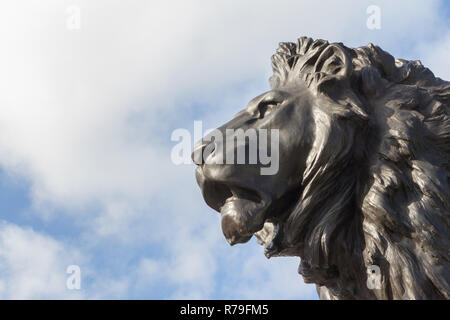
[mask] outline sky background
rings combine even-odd
[[[243,108],[251,98],[269,89],[270,59],[280,41],[294,41],[302,35],[355,46],[377,44],[398,58],[419,60],[441,78],[450,80],[450,1],[232,1],[201,1],[27,0],[2,0],[0,9],[0,299],[77,298],[122,299],[316,299],[315,285],[305,284],[297,273],[299,258],[265,258],[261,247],[253,240],[247,244],[230,247],[222,236],[219,214],[205,205],[195,181],[193,165],[173,165],[169,153],[175,144],[170,138],[174,129],[183,128],[193,131],[194,120],[202,120],[204,129],[217,127]],[[81,267],[81,290],[69,290],[66,286],[66,267],[74,264]],[[381,30],[369,30],[366,25],[368,5],[378,5],[381,10]],[[68,6],[80,7],[81,26],[78,30],[67,29]]]

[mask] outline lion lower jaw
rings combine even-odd
[[[267,205],[264,201],[258,202],[233,196],[226,200],[224,204],[220,209],[222,220],[222,230],[226,239],[231,245],[248,242],[254,234],[262,229],[265,221],[264,216],[267,206]]]
[[[258,243],[266,248],[270,246],[278,231],[278,225],[273,223],[273,222],[266,221],[262,229],[255,233],[254,234],[258,242]]]

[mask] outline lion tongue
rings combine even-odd
[[[249,241],[253,234],[254,233],[262,229],[264,223],[263,214],[263,205],[264,204],[245,199],[237,198],[235,195],[226,200],[224,205],[220,208],[222,219],[222,230],[227,241],[232,245]]]

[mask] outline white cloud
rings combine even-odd
[[[229,254],[229,263],[240,265],[243,257],[231,252],[250,253],[253,247],[237,247],[226,251],[217,220],[203,202],[195,184],[192,167],[175,167],[170,162],[170,131],[173,126],[191,126],[194,119],[205,119],[205,128],[218,125],[244,106],[250,97],[268,88],[267,79],[270,72],[270,57],[279,41],[292,41],[303,35],[344,42],[350,45],[363,45],[369,42],[380,43],[389,51],[404,53],[405,43],[410,56],[424,54],[427,43],[433,43],[433,51],[422,60],[448,77],[448,36],[444,42],[437,42],[443,22],[438,17],[437,1],[377,1],[382,10],[382,30],[373,32],[366,28],[366,8],[373,1],[276,1],[214,1],[174,1],[158,3],[141,0],[123,1],[90,0],[60,1],[14,1],[0,3],[0,71],[0,166],[29,180],[36,211],[50,220],[56,214],[72,214],[85,229],[81,242],[86,249],[104,245],[105,238],[116,238],[132,247],[133,243],[158,245],[165,253],[165,259],[148,256],[134,274],[147,270],[150,283],[160,278],[181,289],[174,292],[173,297],[208,297],[214,292],[217,273],[226,273],[227,267],[217,263],[219,254]],[[297,285],[296,262],[267,262],[264,258],[251,255],[241,276],[230,275],[230,280],[239,278],[242,283],[229,290],[227,294],[245,297],[275,295],[295,298]],[[133,277],[124,276],[116,279],[102,278],[96,285],[99,293],[109,290],[119,297],[132,287]],[[78,4],[81,10],[81,30],[71,31],[66,28],[66,7]],[[49,246],[51,252],[59,251],[49,239],[42,247]],[[33,248],[32,241],[25,241],[23,250]],[[299,290],[309,295],[311,290],[298,285]]]
[[[241,264],[239,269],[233,277],[233,281],[229,284],[224,284],[224,294],[231,299],[299,299],[300,296],[304,299],[313,299],[317,297],[316,288],[314,284],[304,284],[301,276],[295,272],[298,269],[299,259],[291,257],[274,258],[267,260],[263,254],[262,250],[254,249],[249,256],[240,257]]]
[[[441,32],[441,37],[434,42],[423,44],[419,46],[419,52],[421,52],[421,59],[422,63],[432,71],[436,76],[440,77],[445,80],[450,81],[450,61],[449,57],[450,49],[450,29],[443,29]]]
[[[67,247],[48,236],[40,234],[29,228],[22,228],[18,226],[4,222],[0,222],[0,299],[78,299],[84,296],[83,290],[69,290],[66,286],[66,282],[69,275],[66,272],[68,266],[75,264],[83,265],[85,259],[76,251]]]
[[[0,115],[0,163],[30,178],[35,202],[69,207],[92,201],[106,201],[117,196],[146,198],[171,175],[168,166],[168,124],[181,122],[190,105],[200,99],[216,105],[212,111],[222,104],[217,94],[235,83],[266,76],[270,67],[269,58],[279,41],[295,40],[301,34],[362,43],[370,34],[394,41],[398,37],[408,34],[425,35],[416,20],[431,21],[436,8],[435,1],[414,6],[381,2],[386,27],[379,33],[370,33],[365,27],[365,5],[310,1],[252,2],[232,1],[213,3],[198,1],[173,1],[167,4],[150,4],[145,1],[132,1],[125,7],[121,1],[55,1],[34,2],[2,1],[0,25],[4,50],[0,54],[0,87],[2,91]],[[82,22],[80,30],[71,31],[66,28],[67,6],[80,5]],[[387,29],[395,21],[396,30]],[[227,106],[234,111],[239,107]]]

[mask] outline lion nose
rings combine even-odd
[[[214,152],[215,148],[215,143],[213,142],[205,142],[201,141],[201,142],[196,144],[192,153],[191,156],[192,159],[195,164],[200,165],[205,163],[207,157]]]

